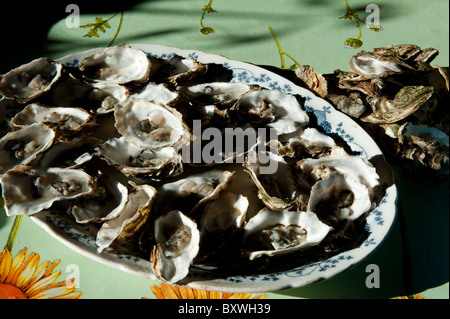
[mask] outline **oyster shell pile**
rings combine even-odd
[[[70,66],[46,59],[38,59],[0,76],[0,87],[3,130],[0,140],[0,170],[2,193],[7,215],[29,215],[47,211],[70,218],[78,225],[94,224],[98,230],[96,236],[97,251],[102,254],[127,253],[149,261],[157,280],[182,283],[196,276],[220,277],[227,273],[268,272],[290,266],[278,258],[288,258],[291,263],[312,262],[351,245],[354,238],[364,232],[365,217],[379,202],[383,195],[383,187],[375,168],[370,162],[352,153],[343,140],[328,135],[311,120],[315,115],[305,110],[302,97],[243,83],[230,83],[232,72],[222,65],[208,64],[177,56],[165,59],[154,57],[128,45],[106,48],[87,57],[76,66]],[[196,124],[205,132],[211,128],[222,134],[232,128],[271,130],[277,134],[265,134],[266,139],[246,142],[214,155],[212,161],[195,161],[199,139]],[[277,168],[268,172],[267,162]]]
[[[401,162],[411,168],[413,175],[424,177],[432,176],[431,181],[447,180],[449,167],[449,117],[448,113],[449,87],[448,68],[438,66],[434,67],[430,65],[439,52],[433,48],[422,49],[415,45],[403,44],[377,48],[373,52],[361,51],[350,59],[350,71],[335,70],[334,74],[318,74],[311,66],[302,66],[296,70],[296,75],[304,82],[306,86],[336,106],[336,108],[356,119],[360,125],[368,131],[391,161]]]

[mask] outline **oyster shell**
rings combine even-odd
[[[414,113],[416,111],[431,97],[434,92],[434,88],[431,86],[403,86],[397,93],[394,98],[390,100],[388,97],[384,96],[377,98],[372,98],[368,97],[367,100],[372,108],[372,113],[361,117],[361,121],[372,123],[379,123],[383,124],[388,123],[394,123],[399,121]]]
[[[258,126],[264,126],[274,128],[278,135],[290,133],[294,132],[300,127],[306,126],[309,122],[309,117],[307,113],[303,108],[295,96],[278,91],[261,89],[263,90],[252,90],[242,95],[233,106],[232,109],[242,121]]]
[[[202,173],[194,174],[176,181],[162,185],[159,189],[159,207],[161,211],[181,210],[182,209],[189,215],[193,213],[199,206],[209,201],[218,197],[221,191],[225,190],[234,177],[235,173],[230,171],[224,171],[213,169]]]
[[[22,128],[19,130],[10,132],[0,139],[0,175],[3,174],[10,169],[19,164],[28,164],[40,154],[51,146],[55,138],[55,131],[42,123],[37,123]]]
[[[337,172],[332,172],[327,178],[317,181],[313,186],[311,190],[310,197],[307,208],[310,211],[314,212],[319,216],[321,220],[328,222],[332,225],[339,221],[343,220],[352,221],[360,217],[371,209],[371,200],[368,187],[364,185],[345,174]]]
[[[132,183],[133,189],[129,192],[127,201],[123,208],[115,214],[116,217],[110,220],[105,221],[98,232],[96,242],[98,247],[97,249],[99,253],[116,243],[120,244],[122,240],[138,240],[139,233],[143,230],[153,208],[154,201],[157,195],[157,191],[154,187],[145,184],[139,185]]]
[[[96,190],[96,183],[93,178],[83,171],[78,169],[58,168],[51,168],[43,169],[35,168],[25,165],[19,165],[8,171],[1,179],[2,194],[5,201],[5,210],[8,216],[17,215],[32,215],[50,207],[54,202],[64,200],[72,199],[90,194]]]
[[[263,152],[251,150],[247,153],[247,157],[243,165],[245,171],[249,173],[258,190],[258,198],[268,207],[273,210],[280,211],[291,207],[294,203],[298,195],[289,166],[284,159],[280,156],[271,152]],[[261,160],[262,155],[270,164],[271,168],[270,167],[271,172],[265,172],[263,164]]]
[[[38,103],[33,103],[28,105],[11,120],[11,124],[18,128],[30,125],[36,123],[43,123],[49,126],[54,127],[57,132],[58,137],[65,135],[70,135],[83,129],[87,131],[95,125],[95,121],[92,115],[80,108],[60,107],[47,107]]]
[[[104,159],[110,164],[114,166],[127,176],[134,176],[155,177],[159,178],[180,175],[183,171],[183,165],[181,159],[181,155],[171,146],[153,150],[145,149],[130,143],[123,137],[119,138],[112,138],[100,145],[96,148],[100,157]]]
[[[193,101],[204,104],[223,104],[231,106],[231,104],[237,100],[241,96],[246,93],[250,91],[252,87],[247,84],[239,82],[214,82],[212,83],[205,83],[197,84],[189,86],[182,86],[178,88],[178,92],[183,96],[191,101]]]
[[[97,190],[93,193],[73,200],[71,209],[71,213],[75,218],[76,222],[81,223],[87,223],[92,222],[99,223],[116,218],[123,210],[128,201],[128,188],[115,178],[111,172],[102,167],[97,167],[96,174],[90,173],[91,176],[94,177],[97,183]],[[89,169],[89,166],[97,166],[94,164],[88,163],[84,165]]]
[[[152,250],[150,258],[153,271],[159,279],[170,283],[174,283],[180,281],[188,275],[190,266],[199,251],[200,233],[195,222],[179,211],[172,211],[160,217],[155,222],[155,231],[154,229],[156,244]]]
[[[317,181],[328,178],[333,172],[338,172],[346,175],[364,185],[372,192],[375,187],[379,184],[379,177],[374,166],[369,161],[364,158],[348,154],[342,147],[336,146],[332,150],[328,155],[317,158],[318,159],[312,158],[303,159],[297,162],[296,165],[299,174],[299,178],[297,181],[301,184],[306,184],[309,189]]]
[[[260,257],[264,255],[271,256],[288,253],[319,244],[326,236],[331,228],[319,220],[316,214],[312,212],[290,211],[285,210],[281,211],[274,211],[267,208],[264,208],[249,220],[245,227],[244,237],[248,256],[250,260]]]
[[[115,122],[115,126],[121,135],[129,142],[145,149],[156,149],[171,146],[175,147],[184,145],[189,143],[190,135],[189,131],[182,119],[182,116],[176,111],[158,103],[141,99],[131,98],[117,105],[114,112]]]
[[[301,129],[296,134],[288,135],[279,138],[279,141],[270,141],[278,144],[278,154],[281,156],[295,157],[300,156],[304,151],[311,155],[316,155],[324,153],[337,145],[335,142],[330,136],[320,132],[317,128],[309,127],[305,129]],[[287,142],[284,140],[288,139]]]
[[[9,99],[13,99],[21,103],[26,103],[49,91],[56,81],[60,78],[62,70],[62,65],[47,58],[39,58],[20,66],[3,75],[0,75],[0,94]]]
[[[120,84],[132,82],[136,81],[139,82],[147,80],[150,73],[151,64],[145,53],[128,45],[119,45],[121,46],[110,47],[102,50],[82,60],[79,66],[79,69],[82,73],[84,78],[89,81],[98,82],[103,82]]]
[[[110,113],[114,111],[114,106],[118,103],[125,101],[130,95],[130,91],[124,85],[113,83],[95,82],[90,84],[92,87],[92,91],[89,92],[88,99],[92,101],[99,101],[99,107],[95,109],[95,113],[100,115]]]

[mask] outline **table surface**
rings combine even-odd
[[[115,43],[148,43],[168,45],[180,48],[199,50],[258,65],[281,66],[278,49],[268,27],[273,29],[283,49],[300,63],[313,66],[320,73],[331,73],[336,69],[349,70],[349,58],[357,52],[344,47],[345,39],[359,35],[354,22],[338,18],[346,13],[345,1],[329,0],[246,0],[213,1],[212,6],[217,12],[206,15],[204,24],[215,29],[215,35],[207,36],[200,33],[201,8],[209,1],[191,0],[155,0],[151,1],[130,1],[124,11],[122,27]],[[268,299],[291,298],[390,298],[412,292],[427,298],[449,298],[448,278],[449,270],[448,183],[431,185],[407,177],[402,167],[392,164],[398,192],[398,216],[387,239],[375,252],[360,264],[335,278],[304,287],[266,293]],[[82,37],[88,29],[70,28],[66,6],[72,2],[61,1],[56,7],[46,8],[35,4],[21,9],[18,3],[2,11],[1,35],[10,45],[3,49],[5,57],[0,64],[0,74],[42,55],[53,59],[91,48],[108,46],[119,24],[120,14],[109,20],[111,28],[97,38]],[[13,255],[24,248],[39,254],[42,261],[59,259],[63,279],[73,275],[73,264],[78,268],[78,290],[83,292],[82,298],[155,298],[149,287],[160,283],[132,275],[96,262],[67,248],[25,217],[22,222],[12,250]],[[374,48],[393,44],[412,43],[424,48],[433,47],[441,52],[432,64],[449,66],[449,2],[445,0],[417,0],[399,1],[379,0],[381,32],[374,32],[363,26],[362,30],[363,50],[370,51]],[[119,9],[113,4],[93,4],[88,1],[78,1],[81,25],[93,22],[96,17],[108,18]],[[380,272],[380,287],[368,289],[365,283],[367,276],[366,267],[371,264],[379,265]],[[0,213],[0,242],[6,243],[14,218],[5,216],[3,209]],[[348,3],[364,19],[369,14],[364,11],[369,1],[353,0]],[[293,64],[287,57],[286,65]],[[25,25],[25,29],[16,26]]]

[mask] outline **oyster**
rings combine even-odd
[[[21,103],[26,103],[49,91],[54,84],[60,78],[62,70],[62,65],[47,58],[39,58],[21,66],[3,75],[0,75],[0,94],[9,99],[13,99]]]
[[[252,150],[247,153],[247,157],[243,165],[244,169],[247,171],[254,182],[258,190],[258,196],[266,206],[273,210],[280,211],[291,207],[294,203],[298,195],[289,166],[284,159],[280,156],[271,152],[263,152]],[[269,166],[262,165],[262,157],[269,162]],[[270,171],[265,171],[265,169],[269,169]]]
[[[19,130],[10,132],[0,139],[0,175],[5,173],[8,170],[19,164],[28,164],[40,154],[51,146],[55,138],[55,131],[52,129],[41,123],[37,123],[24,127]]]
[[[435,171],[442,171],[443,174],[448,174],[449,160],[449,136],[443,132],[435,128],[410,124],[406,123],[397,128],[396,136],[398,143],[398,147],[396,144],[396,151],[400,157],[409,160],[415,161],[420,165],[431,169]]]
[[[172,101],[178,97],[177,93],[172,91],[167,88],[167,85],[161,83],[157,84],[150,81],[143,89],[137,93],[133,95],[134,98],[141,99],[149,101],[153,101],[164,105],[168,105]]]
[[[156,189],[154,187],[145,184],[139,185],[131,183],[133,189],[129,192],[127,201],[121,210],[116,212],[115,218],[105,221],[98,232],[96,241],[98,248],[97,247],[98,252],[101,252],[115,243],[120,244],[123,240],[130,241],[138,240],[139,234],[144,228],[146,223],[150,216],[157,193]],[[125,243],[127,246],[128,242]]]
[[[130,143],[123,137],[119,138],[112,138],[100,145],[96,148],[100,157],[104,159],[110,164],[114,166],[127,176],[162,177],[175,176],[183,173],[183,165],[181,161],[181,155],[171,146],[153,150],[145,149]]]
[[[159,208],[163,211],[178,210],[182,209],[187,212],[188,215],[192,214],[199,206],[219,196],[220,192],[226,189],[233,178],[235,173],[230,171],[224,171],[213,169],[206,172],[192,175],[178,180],[174,182],[163,184],[159,190]]]
[[[305,129],[300,129],[300,132],[296,132],[296,134],[290,135],[285,135],[284,137],[280,137],[278,141],[272,141],[278,145],[278,154],[281,156],[295,157],[301,155],[304,150],[307,154],[316,155],[321,154],[327,151],[336,146],[335,140],[329,136],[320,132],[317,128],[309,127]],[[287,142],[284,140],[288,139]]]
[[[298,67],[295,71],[296,76],[305,83],[306,87],[317,94],[321,97],[325,97],[328,93],[327,82],[325,78],[320,74],[315,71],[313,67],[307,65],[303,65]]]
[[[77,223],[86,223],[93,222],[98,223],[116,218],[123,210],[128,201],[128,191],[127,187],[117,180],[111,172],[104,168],[96,169],[96,174],[91,173],[90,175],[97,181],[97,190],[88,196],[84,196],[73,200],[71,211]],[[89,169],[89,164],[84,165]],[[91,163],[91,166],[97,165]]]
[[[153,247],[150,258],[153,270],[157,277],[161,280],[172,283],[178,282],[187,276],[189,272],[189,267],[199,251],[200,233],[195,222],[179,211],[172,211],[160,217],[155,222],[155,237],[156,245]]]
[[[82,129],[88,131],[95,125],[93,116],[83,109],[66,107],[47,107],[37,103],[33,103],[28,105],[11,120],[11,124],[18,128],[30,125],[36,123],[43,123],[49,126],[54,127],[57,132],[58,137],[65,135],[69,135],[78,132]]]
[[[271,256],[288,253],[319,244],[326,236],[331,228],[319,220],[316,214],[312,212],[284,211],[274,211],[267,208],[264,208],[249,220],[245,227],[244,239],[248,256],[250,260],[260,257],[264,255]]]
[[[204,104],[223,104],[231,106],[232,103],[236,101],[239,97],[251,90],[251,86],[247,84],[238,82],[214,82],[212,83],[205,83],[197,84],[189,86],[182,86],[178,88],[178,92],[183,96],[191,101],[193,101]]]
[[[399,121],[414,113],[416,111],[431,97],[434,92],[434,88],[431,86],[405,86],[400,89],[392,100],[387,97],[374,98],[368,97],[367,100],[372,108],[372,113],[361,117],[361,121],[372,123],[394,123]]]
[[[300,184],[307,184],[310,189],[315,182],[328,178],[333,172],[338,172],[346,175],[364,185],[368,188],[371,194],[376,186],[379,185],[379,176],[376,171],[376,169],[369,161],[364,158],[348,154],[342,147],[335,146],[328,155],[317,158],[309,158],[300,160],[296,164],[298,171]]]
[[[189,131],[182,119],[181,115],[175,110],[168,108],[161,104],[141,99],[131,98],[117,105],[114,112],[115,122],[115,126],[121,135],[129,142],[145,149],[156,149],[171,146],[181,146],[189,143],[190,135]]]
[[[88,100],[93,101],[99,101],[99,107],[95,109],[95,113],[100,115],[110,113],[114,111],[114,106],[118,103],[125,101],[130,95],[130,91],[123,85],[114,83],[96,82],[91,83],[92,89],[88,95]]]
[[[371,209],[371,199],[369,193],[369,188],[358,181],[353,179],[348,175],[337,172],[332,172],[327,178],[317,181],[312,187],[307,209],[317,214],[321,220],[328,222],[332,225],[339,221],[345,220],[352,221],[360,217]]]
[[[278,91],[261,89],[263,90],[252,90],[242,95],[233,106],[232,109],[242,121],[258,126],[262,126],[274,128],[278,135],[290,133],[294,132],[300,127],[306,126],[309,122],[309,118],[307,113],[302,107],[300,103],[295,96]]]
[[[151,64],[145,53],[128,45],[119,45],[121,46],[110,47],[102,50],[86,58],[80,63],[79,68],[86,80],[96,82],[102,82],[122,84],[136,81],[141,82],[147,80],[150,73]]]
[[[83,171],[78,169],[58,168],[51,168],[43,169],[35,168],[25,165],[18,165],[6,173],[2,178],[0,182],[2,187],[2,194],[5,201],[5,210],[8,216],[17,215],[32,215],[50,207],[54,202],[64,200],[72,199],[93,193],[96,189],[96,183],[93,178]]]

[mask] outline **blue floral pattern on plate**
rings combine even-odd
[[[392,184],[388,188],[385,195],[380,204],[367,216],[366,231],[370,234],[360,246],[340,253],[325,260],[315,262],[286,271],[262,275],[240,276],[230,276],[229,278],[200,281],[194,281],[188,285],[194,288],[234,292],[266,292],[302,286],[331,278],[354,266],[372,253],[382,242],[388,234],[395,218],[397,194],[396,186]],[[336,133],[346,141],[354,151],[359,152],[360,156],[368,159],[382,155],[379,148],[366,132],[347,116],[336,110],[326,101],[318,97],[311,92],[294,84],[281,76],[254,65],[228,59],[221,56],[209,54],[199,51],[185,50],[159,45],[140,44],[134,46],[153,56],[161,58],[170,58],[177,55],[197,60],[204,63],[220,63],[234,72],[232,82],[243,82],[257,85],[286,93],[297,94],[304,97],[306,110],[314,113],[320,126],[328,133]],[[51,212],[47,211],[30,217],[37,224],[57,239],[76,251],[100,262],[146,278],[155,279],[148,260],[144,260],[131,256],[111,251],[98,254],[96,249],[95,238],[96,229],[88,225],[80,225]],[[93,49],[59,59],[62,63],[76,67],[83,58],[101,49]],[[384,166],[376,169],[390,169]]]

